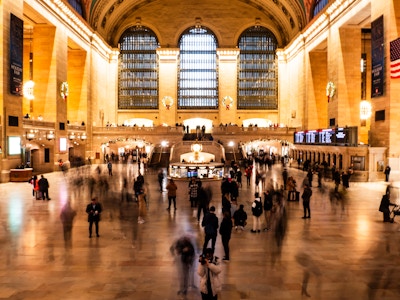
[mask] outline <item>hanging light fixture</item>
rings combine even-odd
[[[33,80],[33,56],[32,47],[33,33],[33,29],[31,26],[30,31],[30,43],[29,62],[29,81],[26,82],[23,86],[23,93],[26,99],[27,98],[29,100],[33,100],[34,98],[34,86],[35,84]]]

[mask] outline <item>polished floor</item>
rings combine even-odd
[[[188,200],[187,182],[178,182],[177,212],[166,210],[167,204],[166,192],[159,193],[156,171],[148,171],[145,175],[148,191],[148,209],[144,224],[137,224],[137,205],[133,203],[120,203],[122,178],[127,177],[131,188],[133,175],[137,175],[136,165],[114,165],[114,174],[109,178],[104,164],[100,176],[108,180],[109,189],[96,187],[92,193],[97,194],[104,208],[99,238],[89,238],[87,218],[85,210],[90,198],[87,180],[92,175],[97,181],[99,177],[95,165],[80,171],[71,170],[65,175],[59,172],[45,174],[50,183],[50,201],[34,200],[29,183],[5,183],[0,185],[0,244],[1,248],[0,281],[0,299],[141,299],[145,300],[182,299],[177,293],[179,286],[178,274],[170,248],[174,240],[183,235],[189,235],[202,244],[203,234]],[[385,182],[367,183],[352,183],[347,193],[347,201],[341,203],[331,202],[327,192],[333,185],[327,180],[323,191],[314,186],[311,201],[311,219],[303,219],[301,202],[286,202],[288,225],[279,256],[276,244],[277,232],[273,230],[259,233],[251,233],[252,218],[244,232],[233,232],[230,244],[231,259],[229,263],[221,262],[223,287],[218,299],[342,299],[400,299],[400,227],[398,223],[383,223],[378,207],[386,186]],[[68,200],[76,211],[71,240],[64,241],[60,212]],[[244,186],[240,191],[239,201],[251,217],[250,208],[255,188],[254,183],[249,187]],[[219,182],[207,182],[213,191],[213,202],[221,221]],[[189,289],[186,299],[201,299],[198,287],[198,277],[194,274],[194,286]],[[266,177],[280,183],[281,166],[275,165]],[[289,168],[289,174],[295,177],[301,183],[306,174],[294,168]],[[222,257],[224,252],[219,236],[216,247],[216,255]],[[395,181],[392,200],[400,202]],[[77,188],[80,177],[85,178],[82,188]]]

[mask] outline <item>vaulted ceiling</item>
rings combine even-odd
[[[130,27],[138,25],[146,26],[153,30],[159,38],[160,46],[165,47],[176,47],[180,36],[186,28],[196,25],[201,25],[207,27],[217,35],[219,47],[234,47],[242,31],[249,27],[256,25],[264,26],[274,33],[280,47],[284,46],[292,39],[306,26],[309,8],[315,0],[274,0],[91,0],[87,0],[85,9],[87,22],[112,46],[117,46],[120,37],[124,31]]]

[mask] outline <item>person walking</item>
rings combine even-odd
[[[388,182],[389,180],[389,176],[391,171],[391,167],[388,165],[387,165],[384,171],[385,177],[385,181]]]
[[[93,223],[95,224],[96,236],[100,238],[99,231],[99,226],[100,216],[102,212],[102,208],[101,204],[97,202],[97,198],[92,198],[91,203],[87,205],[86,210],[87,215],[88,213],[89,231],[89,238],[93,237],[92,236],[92,229]]]
[[[180,279],[180,288],[177,294],[186,295],[189,286],[189,282],[193,277],[191,273],[194,261],[195,256],[195,249],[194,245],[191,240],[189,236],[182,236],[171,246],[170,250],[173,255],[177,257],[176,261]],[[191,284],[193,285],[193,281]]]
[[[44,177],[44,175],[41,175],[41,177],[38,182],[39,187],[39,191],[41,194],[42,200],[51,200],[51,197],[50,199],[48,191],[49,187],[49,184],[47,178]]]
[[[312,195],[312,191],[308,184],[305,184],[304,186],[304,190],[302,196],[303,204],[304,216],[302,217],[303,219],[312,217],[310,215],[310,199]]]
[[[268,190],[267,189],[264,193],[264,205],[263,205],[265,221],[266,222],[266,226],[263,231],[267,231],[271,229],[271,214],[273,206],[273,197],[270,191]]]
[[[170,210],[171,206],[171,202],[173,201],[174,206],[174,210],[176,210],[176,200],[177,190],[177,186],[172,178],[169,181],[169,182],[166,187],[167,191],[168,202],[168,206],[167,210]]]
[[[63,225],[63,231],[65,246],[71,246],[72,235],[72,231],[73,221],[77,213],[76,212],[71,206],[70,202],[68,201],[64,206],[61,211],[60,215],[60,219]]]
[[[160,191],[161,193],[163,190],[163,186],[164,174],[162,169],[160,169],[158,173],[158,180]]]
[[[232,227],[233,227],[232,220],[231,216],[229,212],[224,212],[223,217],[219,230],[219,232],[221,236],[222,243],[224,250],[225,256],[223,257],[223,261],[229,261],[230,259],[229,242],[231,237]]]
[[[261,201],[261,199],[258,192],[256,192],[255,195],[255,199],[252,204],[253,225],[253,229],[250,231],[253,233],[260,232],[261,230],[261,224],[260,217],[262,213],[263,209]]]
[[[212,245],[211,247],[214,252],[215,248],[215,247],[218,229],[219,225],[218,222],[218,218],[215,213],[215,207],[211,206],[208,213],[205,215],[202,221],[202,227],[204,227],[205,237],[203,248],[203,253],[204,253],[210,240],[211,240]]]
[[[211,199],[211,193],[209,188],[201,187],[200,186],[198,193],[198,206],[197,217],[197,221],[200,222],[201,211],[202,213],[203,211],[203,217],[205,216],[209,208],[209,203]]]
[[[390,206],[394,206],[397,207],[397,205],[391,202],[390,201],[390,193],[387,193],[382,197],[381,202],[379,207],[379,211],[383,213],[383,222],[392,222],[393,224],[393,219],[390,218]]]
[[[217,257],[214,256],[214,250],[211,248],[206,248],[203,252],[199,259],[199,261],[197,273],[200,278],[200,289],[202,300],[218,300],[218,292],[220,292],[222,287],[219,277],[219,275],[222,271],[218,261]]]
[[[108,172],[109,176],[112,176],[113,175],[112,170],[112,162],[110,161],[109,160],[107,164]]]

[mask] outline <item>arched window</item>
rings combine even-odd
[[[180,54],[180,60],[178,84],[178,108],[183,109],[192,109],[207,108],[218,109],[218,83],[217,62],[216,55],[217,43],[214,33],[203,27],[194,27],[185,31],[179,40]]]
[[[80,0],[68,0],[68,2],[76,12],[80,15],[85,18],[85,16],[83,8],[82,1]]]
[[[119,59],[119,82],[118,105],[118,109],[158,109],[158,63],[156,50],[159,46],[157,38],[153,31],[148,28],[140,26],[130,28],[124,32],[119,41],[120,52]]]
[[[316,16],[319,12],[323,10],[326,5],[327,5],[329,1],[327,0],[315,0],[314,7],[313,6],[313,11],[312,11],[313,13],[312,17]]]
[[[239,39],[238,46],[240,50],[238,73],[238,85],[237,102],[238,109],[278,109],[277,92],[277,78],[276,55],[277,41],[273,33],[264,27],[256,26],[250,28],[243,32]]]

